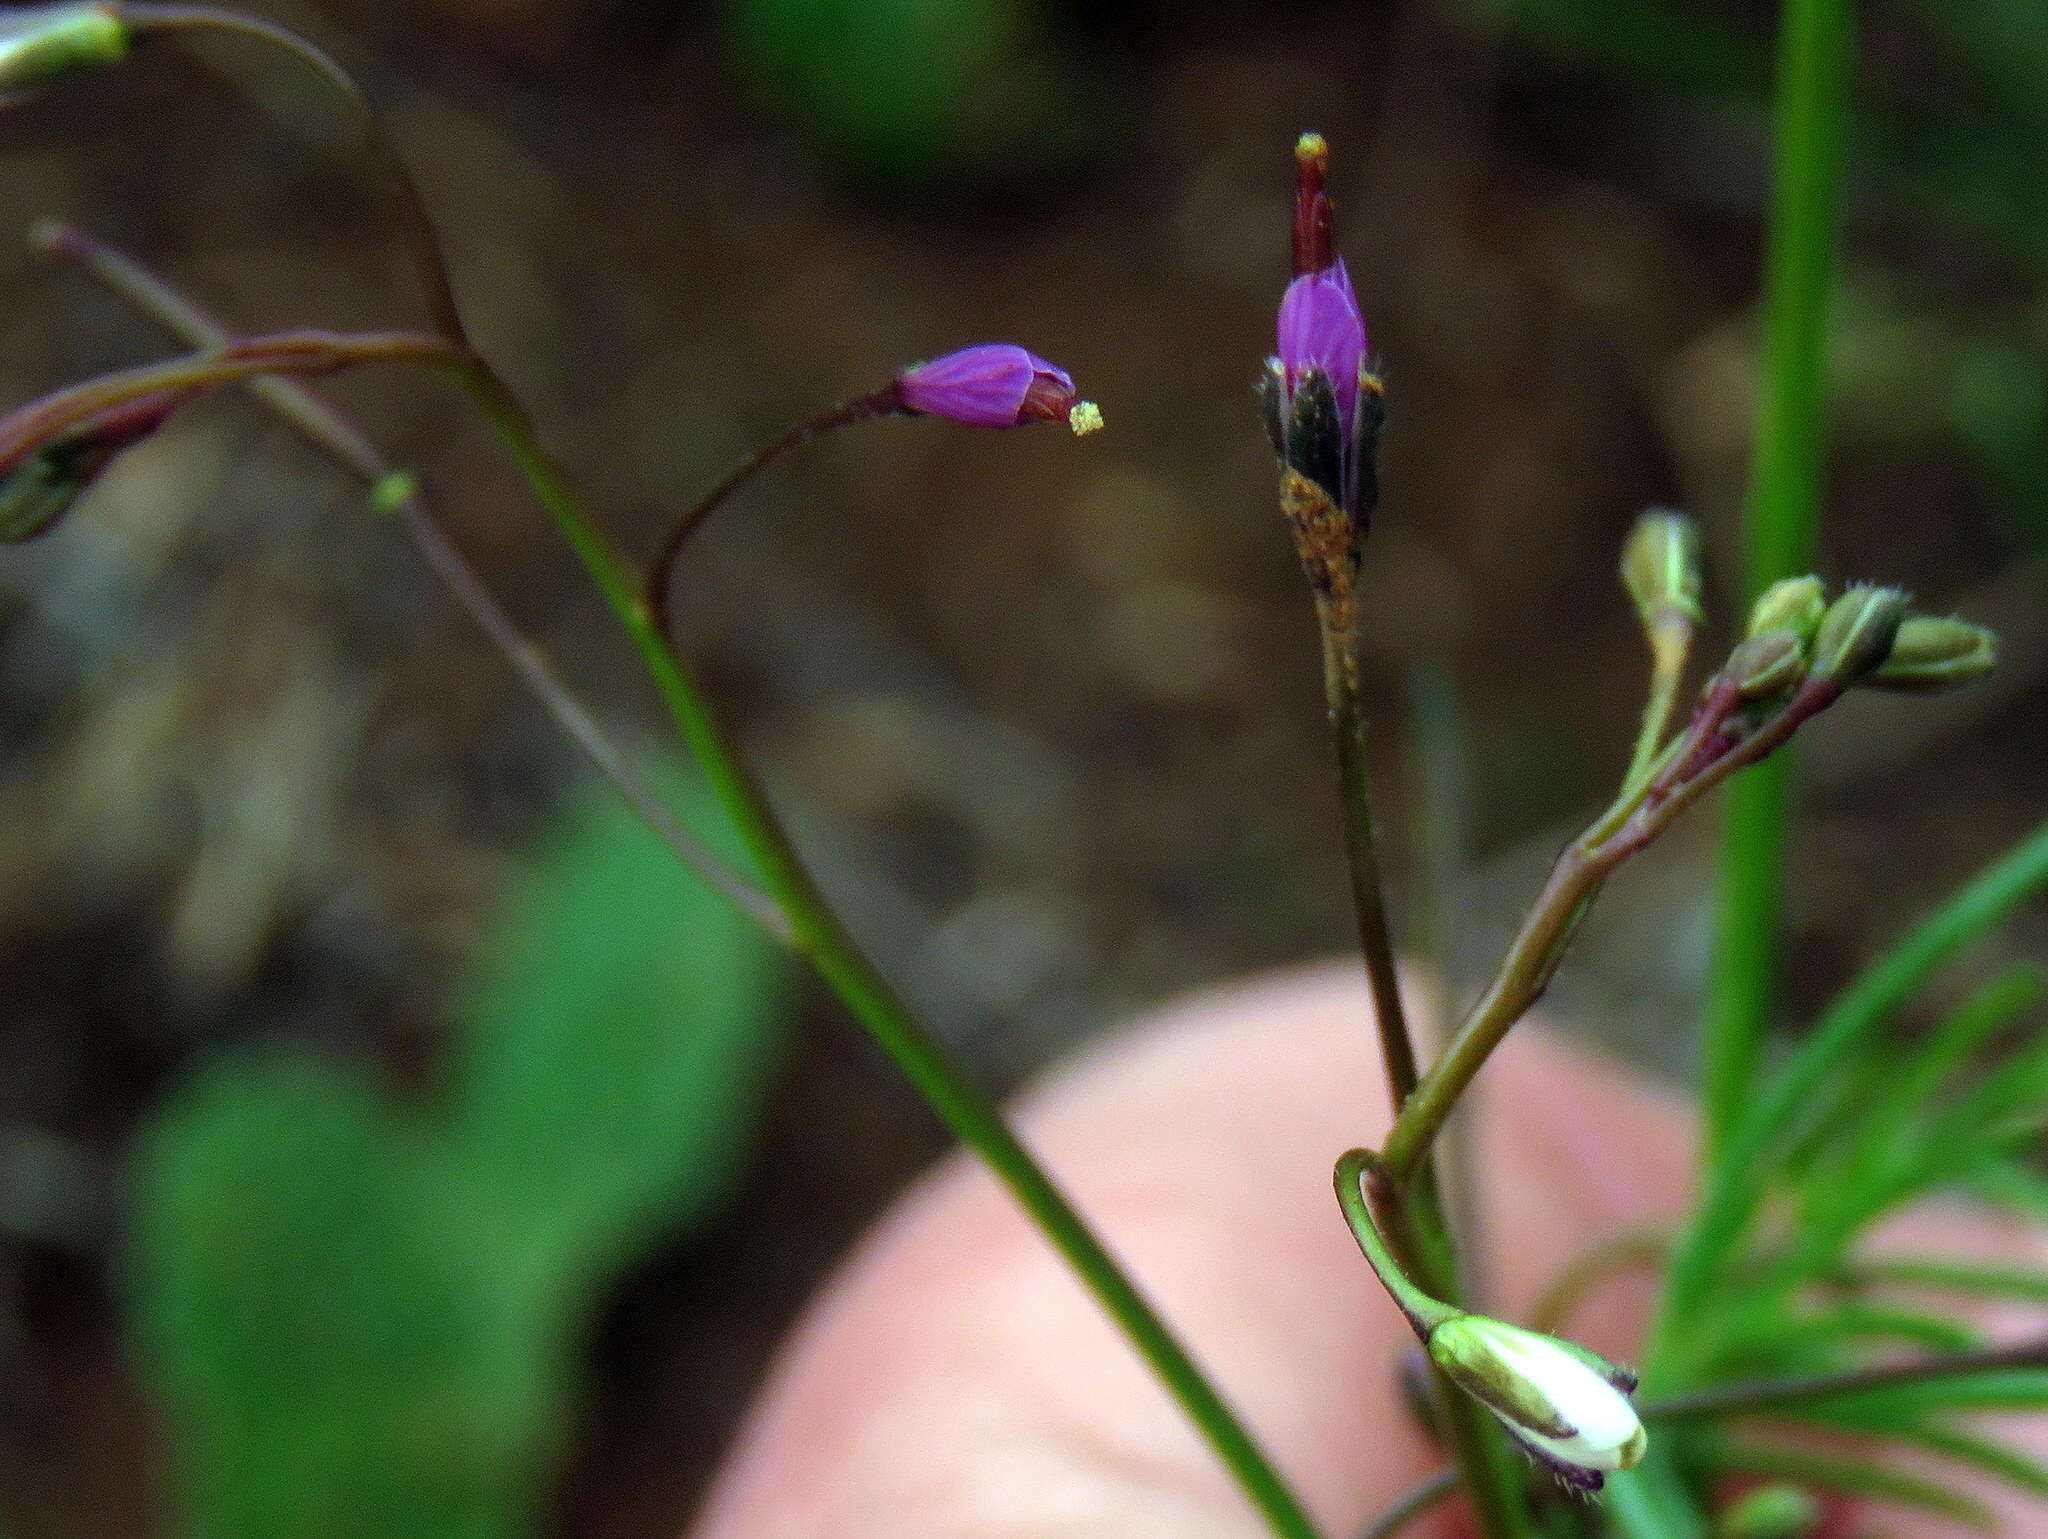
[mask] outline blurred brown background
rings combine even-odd
[[[1004,1087],[1128,1012],[1205,981],[1343,948],[1348,934],[1312,635],[1249,393],[1285,277],[1289,146],[1303,127],[1329,136],[1342,242],[1393,386],[1385,493],[1369,577],[1373,680],[1396,834],[1421,820],[1416,757],[1463,739],[1466,787],[1438,787],[1465,848],[1443,906],[1467,972],[1499,937],[1557,840],[1606,792],[1630,741],[1642,659],[1612,572],[1617,539],[1644,505],[1670,501],[1701,517],[1725,580],[1746,462],[1764,162],[1765,7],[1672,5],[1668,30],[1640,6],[1392,4],[766,0],[696,9],[620,0],[337,0],[260,8],[335,45],[382,99],[435,209],[478,340],[529,398],[623,542],[644,552],[689,494],[785,423],[953,345],[1012,338],[1069,367],[1110,425],[1095,439],[884,422],[816,447],[745,494],[702,539],[682,589],[691,639],[854,926],[988,1084]],[[583,769],[352,484],[246,403],[217,401],[124,462],[64,531],[0,562],[0,1483],[23,1534],[153,1530],[149,1430],[114,1328],[123,1163],[136,1122],[171,1074],[229,1043],[299,1038],[431,1075],[443,1004],[500,886]],[[2031,166],[2039,121],[1924,5],[1872,11],[1842,324],[1827,577],[1882,577],[2002,630],[2009,661],[1993,686],[1929,706],[1856,702],[1805,755],[1811,812],[1797,848],[1795,1019],[1901,922],[2040,815],[2048,632],[2041,606],[2044,231],[1997,133]],[[564,1532],[638,1538],[677,1528],[787,1316],[853,1232],[942,1142],[911,1096],[813,987],[738,1202],[632,1274],[599,1324],[587,1420],[559,1502]],[[419,304],[327,101],[244,49],[174,49],[0,117],[0,233],[55,214],[139,252],[245,326],[415,320]],[[430,494],[492,583],[633,745],[660,751],[661,722],[627,652],[493,445],[446,393],[381,376],[337,387]],[[1709,818],[1619,882],[1558,986],[1559,1009],[1680,1073],[1705,952]],[[0,382],[8,401],[167,349],[157,332],[81,280],[0,242]],[[832,1151],[831,1212],[792,1189],[818,1150]],[[1418,694],[1452,729],[1398,731]]]

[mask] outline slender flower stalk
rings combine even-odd
[[[1696,631],[1702,620],[1700,542],[1696,526],[1682,514],[1659,508],[1640,517],[1623,550],[1622,579],[1635,605],[1652,659],[1651,685],[1625,784],[1646,780],[1665,741]]]
[[[458,385],[484,415],[626,630],[650,672],[679,730],[729,814],[801,952],[961,1141],[981,1157],[1073,1269],[1186,1413],[1279,1539],[1319,1539],[1318,1531],[1290,1487],[1187,1349],[989,1102],[968,1082],[857,943],[812,879],[767,797],[718,721],[693,670],[660,632],[623,555],[591,518],[521,402],[479,355],[446,339],[418,333],[289,332],[242,340],[183,360],[133,369],[62,391],[0,422],[0,471],[93,413],[160,389],[214,389],[269,374],[325,374],[369,364],[404,363],[433,367]]]
[[[1355,595],[1365,538],[1378,497],[1377,453],[1383,406],[1381,381],[1369,366],[1368,334],[1347,272],[1334,247],[1333,210],[1326,188],[1328,147],[1320,135],[1304,134],[1295,146],[1296,186],[1292,231],[1292,277],[1278,309],[1275,348],[1259,387],[1268,430],[1280,467],[1280,501],[1314,598],[1354,908],[1390,1098],[1397,1110],[1406,1104],[1421,1078],[1398,979],[1370,792],[1369,746],[1358,655],[1360,617]],[[1438,1372],[1433,1393],[1457,1453],[1462,1478],[1487,1539],[1513,1539],[1527,1532],[1523,1498],[1499,1438]],[[1401,1265],[1437,1297],[1456,1297],[1458,1267],[1433,1168],[1424,1168],[1400,1188],[1380,1190],[1380,1216]],[[1358,1197],[1354,1175],[1348,1202]]]
[[[884,387],[844,402],[787,430],[735,466],[675,521],[647,566],[642,595],[662,635],[675,639],[669,604],[677,567],[690,539],[714,512],[757,475],[794,450],[834,430],[886,416],[939,416],[970,426],[1002,429],[1038,422],[1067,422],[1079,436],[1100,430],[1103,415],[1093,403],[1079,399],[1069,374],[1015,344],[982,344],[903,370]]]
[[[1328,147],[1320,135],[1304,134],[1296,146],[1296,187],[1292,239],[1292,278],[1283,296],[1276,326],[1276,350],[1259,385],[1269,433],[1281,467],[1281,502],[1314,596],[1321,640],[1326,701],[1336,753],[1352,893],[1390,1093],[1397,1109],[1416,1085],[1420,1073],[1399,987],[1372,810],[1366,719],[1361,692],[1355,583],[1362,562],[1364,538],[1377,497],[1377,444],[1383,388],[1368,367],[1368,334],[1348,275],[1333,245],[1333,214],[1326,188]]]
[[[362,115],[381,156],[419,217],[406,222],[426,275],[438,275],[437,334],[294,331],[238,340],[187,358],[123,371],[53,395],[0,421],[0,476],[59,434],[105,409],[162,390],[202,391],[273,375],[309,377],[382,362],[426,365],[455,382],[490,424],[631,639],[685,740],[741,836],[797,947],[952,1131],[1004,1184],[1174,1398],[1278,1539],[1321,1539],[1316,1526],[1262,1448],[1178,1338],[988,1101],[969,1083],[861,949],[814,883],[767,798],[712,712],[695,674],[665,636],[623,556],[586,510],[522,402],[466,339],[436,240],[400,160],[365,102]],[[123,12],[166,28],[221,26],[269,35],[270,28],[201,7],[147,6]],[[1100,413],[1073,401],[1067,419],[1081,432],[1100,424]],[[1027,384],[1019,421],[1045,408],[1046,390]],[[352,101],[362,94],[335,68]]]

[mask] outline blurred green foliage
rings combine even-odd
[[[510,899],[468,991],[440,1095],[404,1104],[361,1074],[301,1055],[243,1056],[200,1073],[169,1100],[142,1151],[133,1278],[143,1360],[167,1410],[191,1531],[215,1539],[487,1539],[530,1530],[574,1406],[576,1349],[594,1303],[616,1268],[656,1235],[704,1214],[733,1179],[777,1040],[784,972],[780,952],[607,794],[593,791],[570,810]],[[698,827],[716,820],[704,796],[678,803]]]
[[[2040,174],[2040,143],[2048,124],[2048,9],[2034,0],[1900,0],[1865,17],[1871,33],[1886,29],[1894,41],[1862,70],[1852,130],[1854,183],[1863,220],[1913,224],[1975,271],[1930,278],[1912,262],[1865,251],[1849,274],[1864,303],[1842,311],[1836,349],[1853,355],[1835,383],[1839,419],[1867,438],[1892,441],[1908,451],[1932,445],[1959,450],[1973,462],[2009,536],[2020,546],[2039,546],[2048,531],[2048,316],[2037,294],[2048,273],[2048,179]],[[1770,11],[1687,0],[1463,0],[1490,24],[1664,94],[1743,105],[1763,121],[1772,89]],[[1889,358],[1887,371],[1853,367],[1877,355]],[[1912,332],[1913,350],[1889,347],[1903,329]]]
[[[1109,102],[1081,55],[1060,46],[1041,0],[723,0],[735,63],[752,87],[844,167],[879,183],[917,186],[937,180],[1005,179],[1070,165],[1094,150],[1110,130]]]

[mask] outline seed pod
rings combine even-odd
[[[1972,682],[1989,672],[1997,662],[1997,637],[1985,628],[1951,617],[1910,616],[1901,623],[1886,661],[1861,682],[1869,686],[1899,692],[1934,692]]]

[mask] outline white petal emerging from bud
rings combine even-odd
[[[1633,1378],[1586,1350],[1552,1337],[1484,1317],[1465,1315],[1433,1329],[1427,1345],[1434,1360],[1457,1384],[1485,1404],[1529,1451],[1568,1483],[1586,1490],[1598,1489],[1607,1473],[1633,1467],[1643,1457],[1647,1437],[1627,1394]]]

